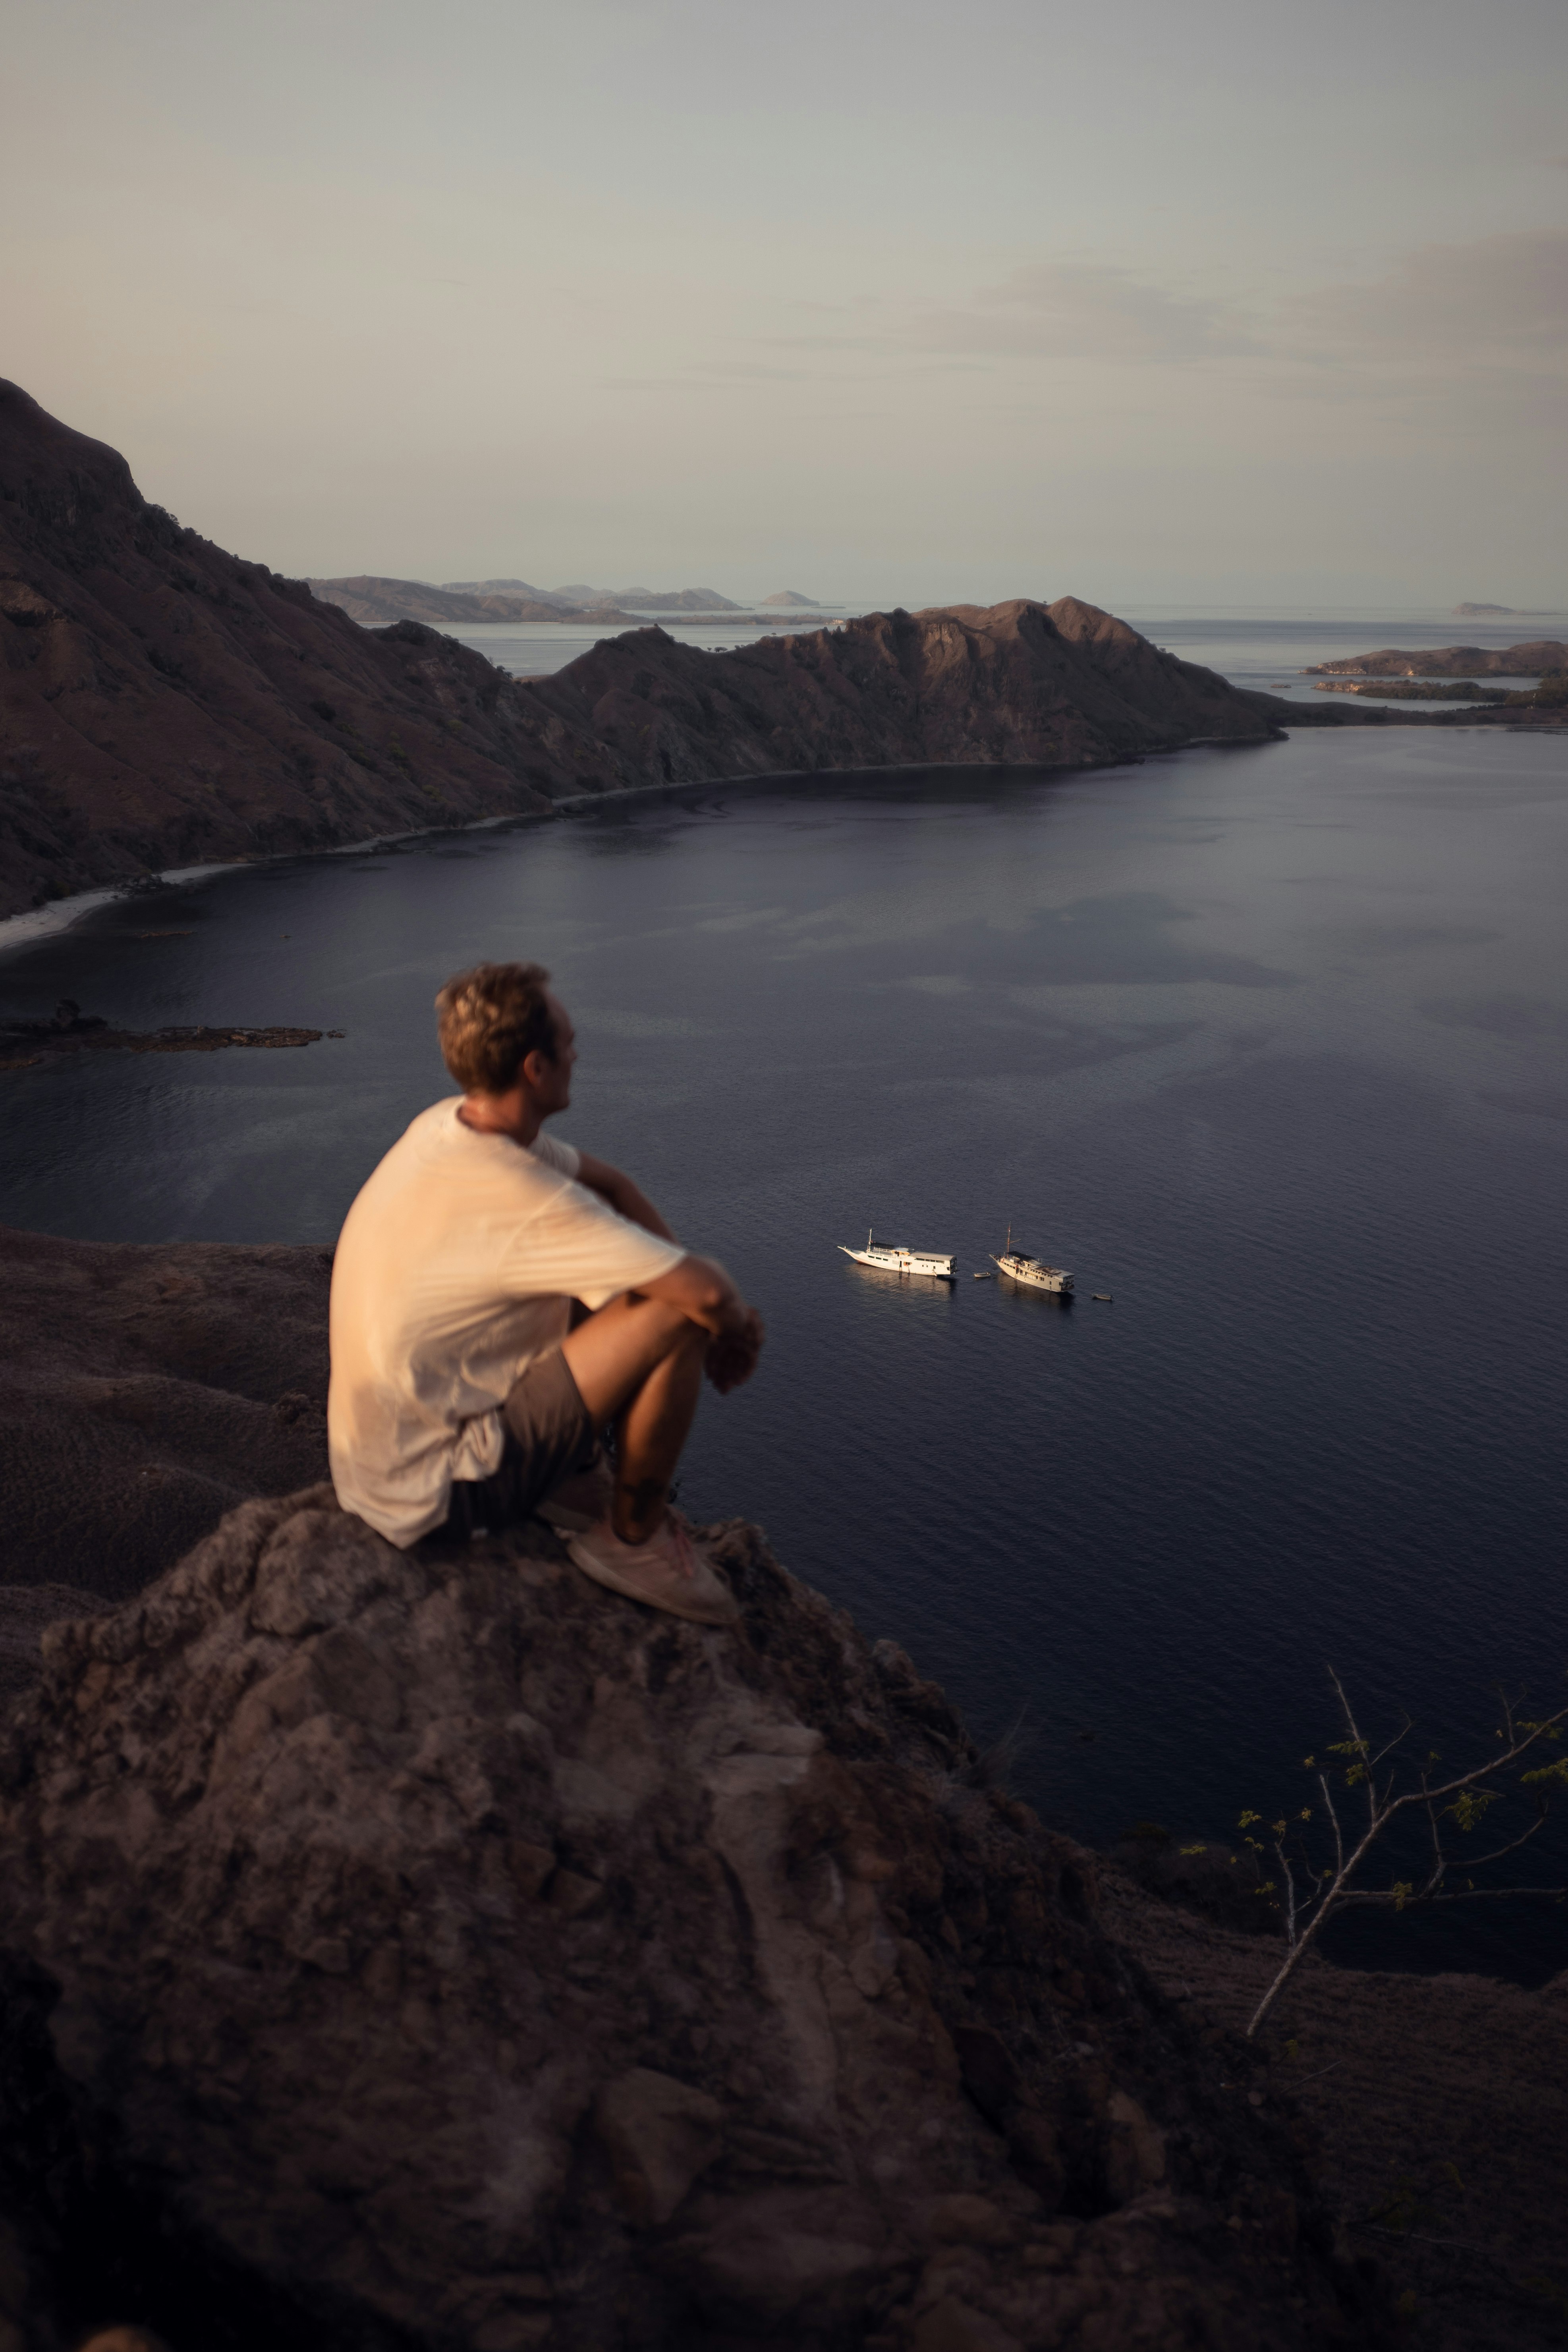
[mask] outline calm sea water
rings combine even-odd
[[[1410,730],[1192,752],[1090,775],[941,771],[636,800],[552,824],[266,867],[121,903],[0,963],[6,1008],[46,1011],[65,993],[118,1022],[301,1023],[348,1033],[300,1053],[79,1060],[5,1079],[0,1220],[93,1238],[331,1241],[358,1185],[411,1116],[447,1087],[432,1041],[431,996],[453,968],[480,957],[536,956],[552,967],[582,1037],[576,1103],[560,1130],[634,1171],[687,1239],[727,1261],[768,1318],[769,1350],[751,1388],[702,1407],[682,1498],[700,1517],[740,1511],[764,1523],[784,1560],[942,1678],[983,1737],[1025,1721],[1019,1786],[1051,1818],[1098,1842],[1140,1819],[1224,1834],[1243,1805],[1300,1801],[1300,1759],[1332,1733],[1323,1671],[1331,1660],[1379,1725],[1406,1706],[1447,1753],[1489,1735],[1489,1681],[1568,1696],[1563,1473],[1568,991],[1562,887],[1568,833],[1564,745],[1544,737]],[[1396,1958],[1542,1975],[1568,1965],[1568,1912],[1401,1931]],[[1076,1274],[1072,1304],[974,1279],[1008,1227]],[[959,1253],[954,1288],[868,1273],[837,1254],[872,1226],[885,1239]]]

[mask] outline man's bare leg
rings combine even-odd
[[[628,1544],[647,1543],[664,1520],[668,1489],[694,1416],[710,1335],[671,1306],[633,1293],[614,1300],[567,1335],[561,1349],[595,1425],[615,1420],[619,1433],[616,1486],[610,1518],[616,1536]]]
[[[710,1334],[689,1324],[637,1391],[619,1421],[615,1497],[610,1518],[622,1541],[639,1545],[650,1540],[664,1518],[670,1486],[693,1421],[701,1386]]]

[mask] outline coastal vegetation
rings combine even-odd
[[[1237,1824],[1253,1853],[1274,1855],[1279,1878],[1258,1880],[1257,1895],[1277,1899],[1287,1946],[1287,1956],[1253,2011],[1246,2032],[1251,2040],[1304,1958],[1334,1916],[1356,1906],[1405,1910],[1481,1900],[1542,1899],[1568,1902],[1568,1885],[1476,1885],[1474,1875],[1519,1853],[1545,1829],[1554,1795],[1568,1789],[1568,1753],[1562,1752],[1568,1705],[1540,1717],[1522,1714],[1522,1705],[1500,1693],[1495,1749],[1459,1773],[1445,1769],[1439,1750],[1413,1754],[1415,1727],[1407,1717],[1393,1736],[1376,1747],[1363,1735],[1339,1676],[1330,1672],[1342,1718],[1341,1737],[1304,1759],[1314,1803],[1288,1803],[1275,1820],[1256,1809],[1244,1810]],[[1378,1888],[1357,1883],[1373,1852],[1411,1820],[1424,1824],[1424,1852],[1412,1874]],[[1365,1813],[1359,1829],[1346,1816],[1347,1802]],[[1484,1853],[1464,1843],[1484,1829]]]

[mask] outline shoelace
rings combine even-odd
[[[687,1580],[693,1580],[696,1575],[697,1562],[695,1549],[683,1524],[672,1516],[667,1516],[665,1525],[673,1540],[676,1565],[680,1575]]]

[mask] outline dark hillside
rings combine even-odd
[[[184,862],[324,846],[374,834],[518,813],[539,803],[517,773],[518,718],[493,667],[450,640],[409,626],[372,636],[298,583],[226,553],[141,497],[121,456],[55,422],[16,386],[0,383],[0,914],[66,893]]]
[[[72,893],[189,864],[328,848],[384,835],[526,814],[580,793],[845,767],[990,761],[1096,766],[1197,740],[1260,740],[1278,731],[1288,708],[1160,651],[1123,623],[1073,598],[884,614],[713,655],[646,626],[605,642],[552,677],[518,683],[449,637],[410,619],[369,630],[299,583],[226,553],[142,498],[121,457],[51,418],[18,387],[0,382],[0,917]]]

